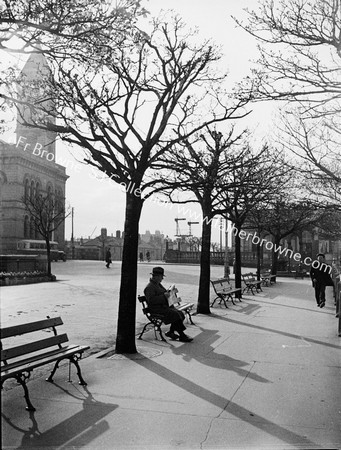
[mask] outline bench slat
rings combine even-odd
[[[24,355],[38,351],[47,348],[67,342],[69,341],[66,333],[58,335],[49,338],[34,342],[14,347],[7,349],[1,351],[1,361],[7,360]]]
[[[61,349],[40,355],[41,357],[39,359],[29,358],[25,360],[8,365],[1,368],[1,379],[5,379],[12,376],[14,374],[27,371],[30,371],[36,368],[58,360],[79,352],[83,352],[91,347],[88,346],[72,345]]]
[[[47,328],[53,327],[54,326],[58,326],[63,324],[61,317],[54,317],[56,318],[51,318],[38,321],[9,327],[3,328],[0,331],[1,335],[1,339],[3,339],[24,334],[29,333]]]

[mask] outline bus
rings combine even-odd
[[[21,254],[40,255],[46,255],[46,242],[43,240],[24,239],[17,242],[17,252]],[[66,256],[64,252],[58,250],[58,242],[50,241],[50,245],[51,259],[52,261],[56,261],[61,260],[66,261]]]

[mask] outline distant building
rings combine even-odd
[[[280,244],[281,250],[278,260],[280,269],[287,270],[291,270],[299,264],[299,261],[295,260],[293,256],[300,253],[302,262],[306,258],[315,259],[318,253],[324,253],[326,256],[326,262],[331,263],[334,261],[340,261],[341,255],[341,241],[326,235],[321,229],[315,227],[311,230],[292,234],[283,239]],[[241,239],[241,249],[242,265],[246,267],[252,267],[256,265],[257,257],[257,247],[260,245],[256,243],[256,238],[253,243],[251,238],[247,239]],[[266,268],[271,266],[272,262],[272,245],[266,245],[266,242],[271,243],[273,239],[270,234],[265,233],[261,236],[264,240],[260,253],[261,265]],[[246,234],[250,233],[256,235],[256,230],[246,230]],[[234,237],[232,233],[232,243],[233,253],[235,248]]]
[[[100,235],[92,239],[77,239],[74,243],[74,249],[69,241],[67,248],[68,254],[68,258],[71,259],[73,254],[74,259],[87,259],[104,260],[107,248],[110,247],[112,260],[118,261],[122,260],[123,242],[123,234],[118,229],[115,234],[108,235],[106,228],[102,228]],[[142,252],[144,261],[147,261],[147,252],[149,252],[151,261],[161,260],[166,249],[166,245],[164,235],[160,233],[157,229],[154,235],[147,230],[146,233],[139,236],[138,255]]]
[[[65,185],[68,177],[64,167],[56,163],[55,133],[25,127],[18,120],[16,125],[15,138],[9,143],[0,140],[0,254],[6,254],[15,253],[18,241],[25,238],[36,239],[42,239],[35,227],[25,209],[21,199],[26,195],[34,196],[39,192],[43,194],[52,193],[59,197],[59,201],[65,204]],[[26,75],[26,80],[33,80],[39,77],[40,70],[47,70],[43,56],[38,54],[31,54],[22,70],[22,74]],[[53,233],[52,240],[57,241],[63,248],[65,231],[64,223]]]

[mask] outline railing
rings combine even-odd
[[[336,318],[338,318],[338,336],[341,336],[341,268],[339,264],[333,263],[332,268],[333,266],[332,275],[332,276],[334,284],[334,294],[336,309]]]

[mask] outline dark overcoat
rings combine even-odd
[[[322,263],[319,267],[315,268],[311,267],[310,274],[312,280],[316,279],[318,284],[328,286],[333,286],[333,281],[330,274],[332,271],[331,266],[328,265],[324,263]]]
[[[151,313],[158,314],[162,315],[164,323],[167,324],[172,323],[179,320],[183,321],[185,317],[182,311],[178,311],[172,306],[168,306],[168,301],[164,293],[167,291],[162,284],[158,283],[154,280],[150,278],[150,281],[144,290],[144,294],[146,298],[147,304],[151,312]]]

